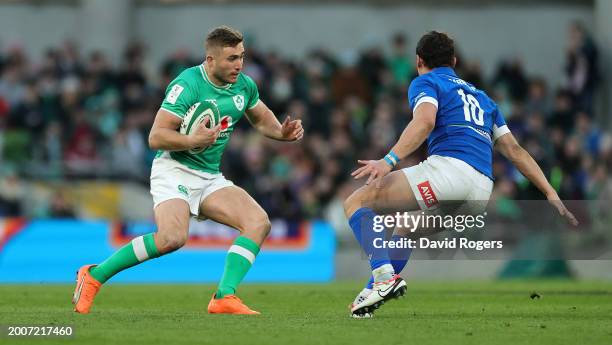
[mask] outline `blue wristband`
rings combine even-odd
[[[396,166],[395,165],[391,159],[390,160],[389,155],[386,155],[384,158],[385,162],[389,164],[392,167]]]
[[[400,160],[398,156],[392,151],[389,151],[388,155],[390,155],[393,160],[394,160],[396,164],[400,162]]]
[[[400,160],[398,156],[392,151],[390,151],[384,158],[384,159],[391,167],[395,167],[399,162]]]

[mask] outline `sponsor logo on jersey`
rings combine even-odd
[[[468,126],[479,134],[487,139],[491,142],[491,137],[489,133],[483,130],[470,126]]]
[[[452,124],[454,125],[449,125],[449,127],[461,127],[468,128],[474,131],[485,138],[490,142],[492,142],[491,137],[491,135],[487,132],[481,129],[466,125],[456,125]]]
[[[227,116],[223,116],[220,123],[221,125],[221,131],[223,132],[230,128],[232,125],[233,123],[232,118],[233,117],[225,115]]]
[[[206,99],[205,101],[209,102],[215,105],[216,106],[218,106],[216,99]]]
[[[427,208],[429,208],[437,204],[438,202],[437,198],[434,193],[428,180],[417,185],[417,187],[420,193]]]
[[[242,111],[244,108],[244,96],[242,95],[235,95],[233,98],[234,103],[236,107],[239,111]]]
[[[166,98],[166,101],[171,104],[175,104],[178,98],[185,88],[177,84],[175,84],[172,88],[168,94]]]

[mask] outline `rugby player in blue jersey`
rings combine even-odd
[[[452,203],[470,204],[468,209],[484,208],[493,188],[492,160],[494,148],[513,163],[516,168],[544,194],[547,199],[570,224],[577,225],[575,217],[568,211],[538,165],[528,152],[519,145],[506,124],[503,115],[493,101],[483,92],[457,76],[454,70],[456,62],[453,40],[444,33],[433,31],[427,33],[419,40],[416,50],[416,64],[419,76],[411,82],[408,92],[413,118],[402,133],[398,141],[384,158],[377,160],[359,160],[360,167],[351,174],[355,179],[368,178],[365,184],[345,200],[344,208],[351,227],[358,241],[370,259],[372,274],[370,281],[350,306],[352,316],[368,316],[387,300],[403,295],[406,290],[406,282],[398,275],[406,264],[409,253],[404,253],[403,259],[395,257],[391,260],[387,249],[375,247],[374,242],[384,236],[384,232],[374,232],[374,221],[380,212],[385,212],[399,204],[404,211],[431,211]],[[399,161],[413,153],[427,139],[428,158],[418,165],[392,172]]]

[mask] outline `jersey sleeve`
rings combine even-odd
[[[195,91],[186,80],[179,75],[179,76],[170,83],[167,88],[165,93],[165,97],[161,105],[161,108],[180,118],[183,118],[190,107],[196,102]]]
[[[438,93],[437,89],[431,79],[421,76],[413,80],[409,87],[408,94],[410,106],[413,112],[417,109],[418,106],[424,103],[430,103],[438,107]]]
[[[494,141],[505,134],[509,133],[510,131],[505,121],[504,117],[502,113],[496,105],[495,107],[494,115],[493,132],[493,139]]]
[[[259,95],[258,88],[254,80],[248,76],[245,75],[245,77],[247,88],[248,98],[247,109],[251,109],[256,106],[259,102]]]

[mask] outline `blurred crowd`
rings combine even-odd
[[[411,118],[406,89],[415,76],[413,43],[403,34],[395,34],[390,40],[359,52],[348,52],[335,56],[322,49],[315,49],[299,60],[287,59],[274,51],[264,52],[246,42],[247,54],[244,71],[258,83],[261,98],[282,120],[286,113],[303,120],[307,134],[302,142],[288,144],[267,139],[256,133],[245,119],[238,124],[223,159],[223,173],[246,190],[274,217],[297,219],[316,217],[342,218],[342,200],[360,185],[349,178],[359,159],[378,159],[386,154]],[[31,180],[69,181],[76,178],[148,182],[150,166],[155,153],[148,148],[147,137],[167,84],[185,68],[201,63],[201,57],[196,58],[181,50],[170,56],[158,69],[148,69],[146,45],[135,43],[128,46],[118,67],[112,64],[101,50],[84,57],[73,43],[67,42],[61,47],[49,49],[40,60],[32,61],[19,46],[8,47],[0,56],[0,215],[20,215],[20,182]],[[512,57],[500,62],[494,75],[483,75],[478,62],[458,57],[457,73],[461,77],[488,92],[497,102],[515,136],[541,165],[563,199],[598,199],[601,193],[612,194],[609,180],[612,157],[612,142],[609,134],[599,129],[595,120],[595,97],[599,84],[597,66],[597,48],[588,34],[577,22],[568,29],[567,51],[560,53],[559,67],[565,74],[563,85],[550,85],[539,76],[527,74],[519,57]],[[496,178],[495,197],[528,199],[541,198],[518,172],[504,159],[496,156],[494,168]],[[61,193],[51,203],[49,215],[71,214]],[[424,147],[401,163],[403,167],[415,164],[427,155]]]

